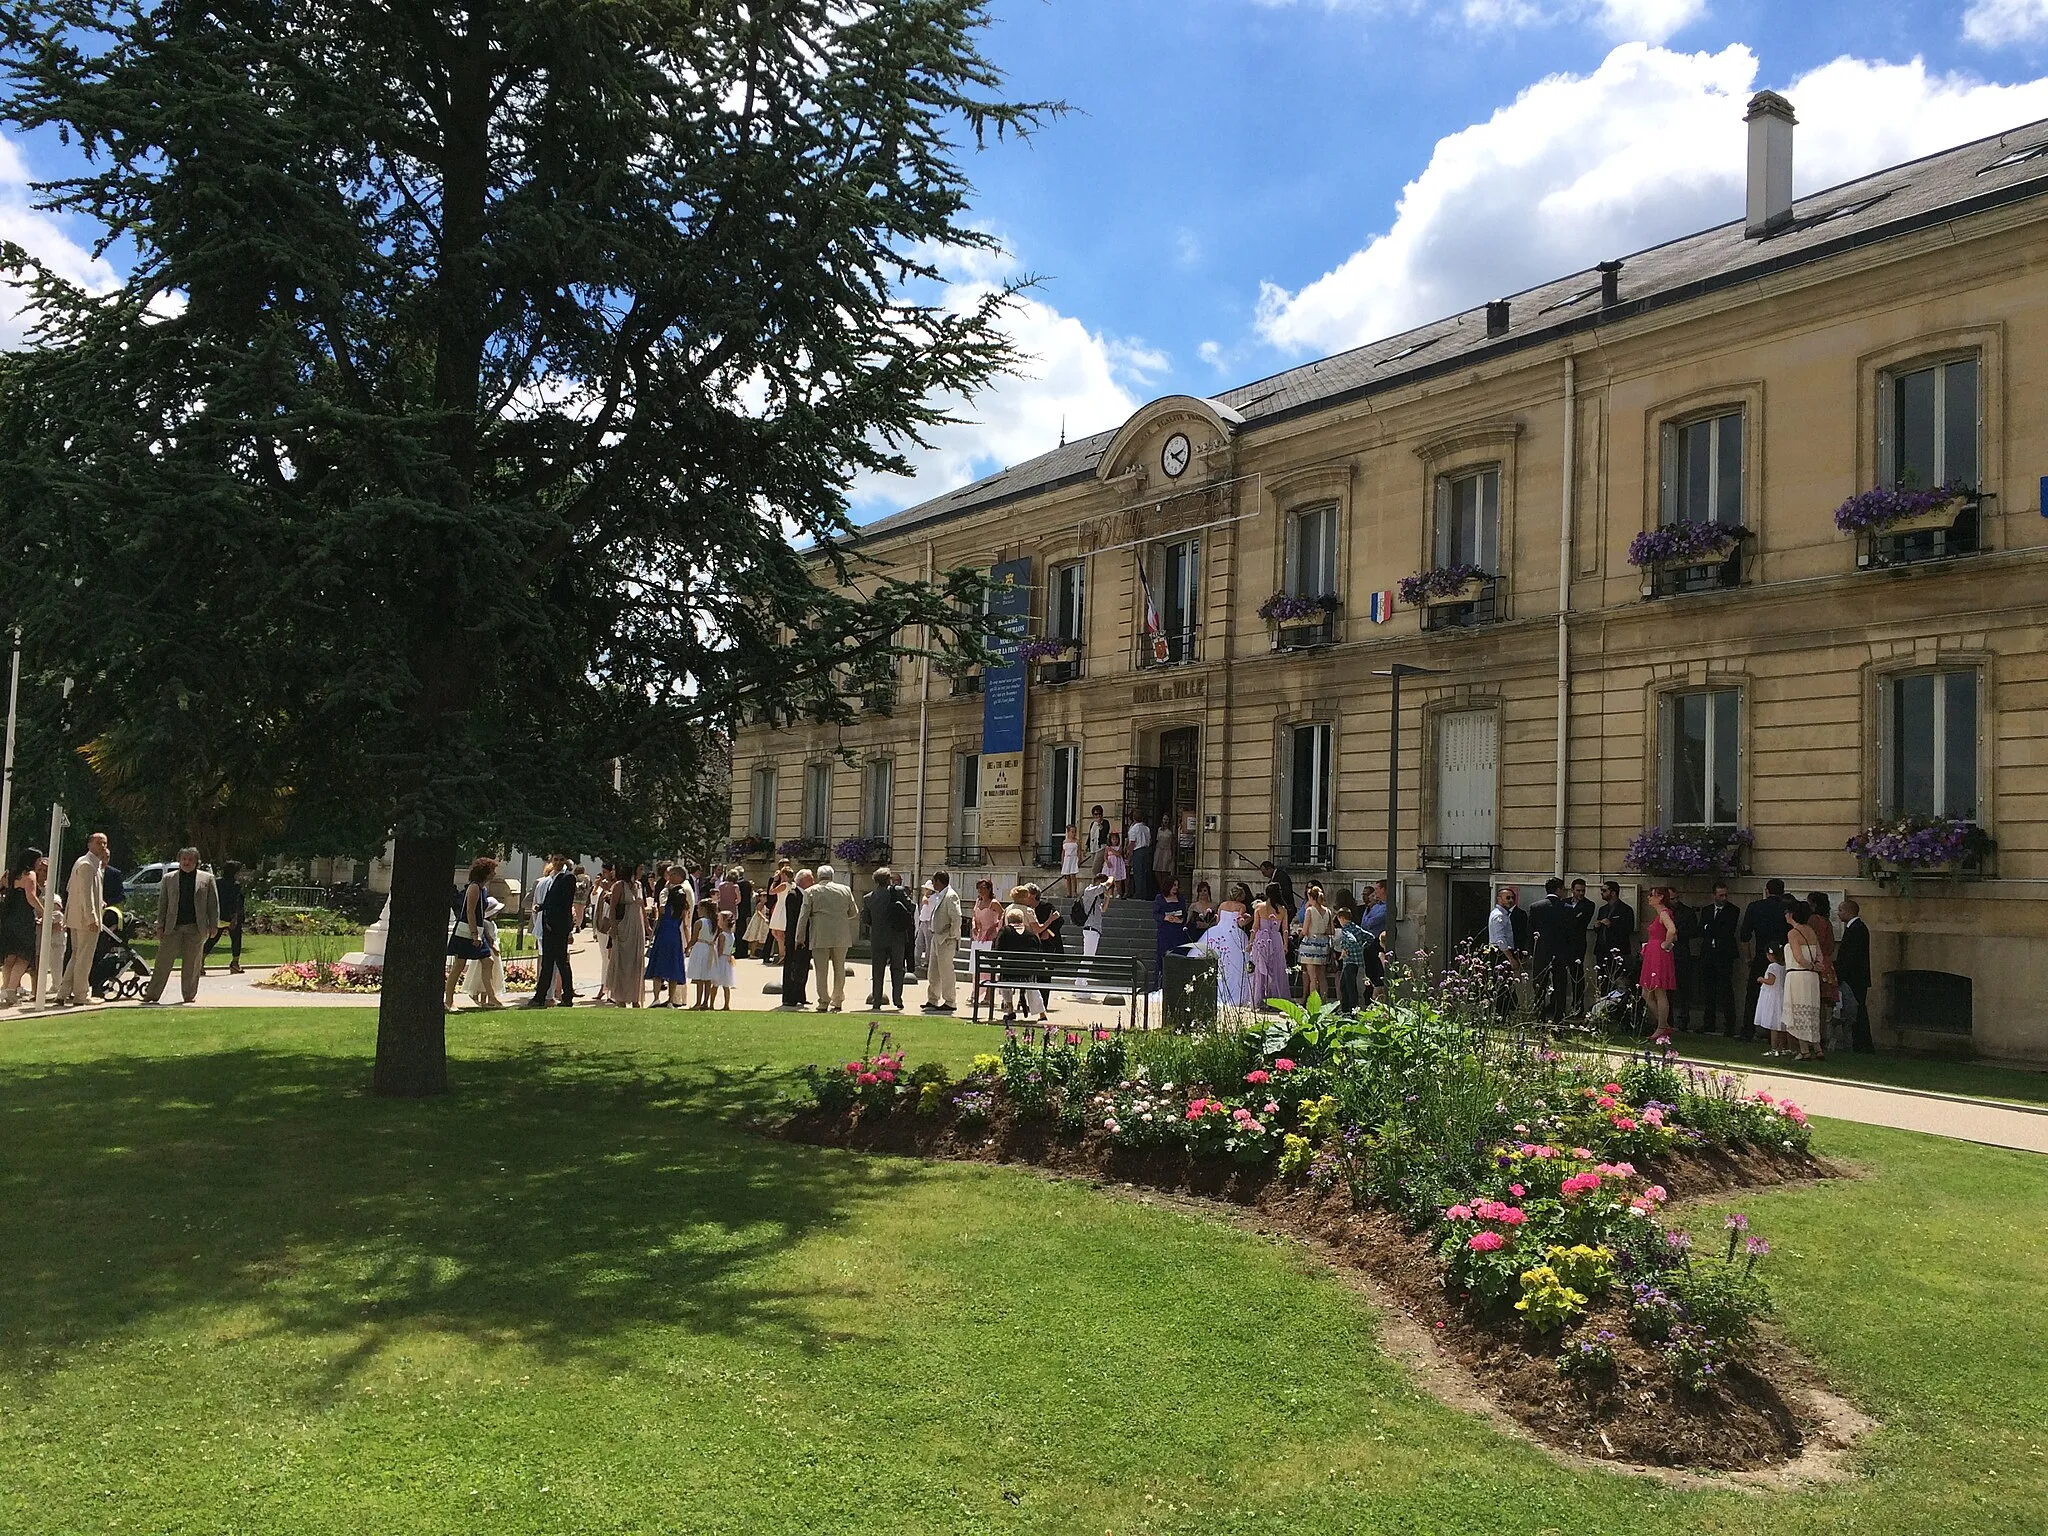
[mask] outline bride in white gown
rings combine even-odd
[[[1217,907],[1216,921],[1197,942],[1197,946],[1217,956],[1218,1007],[1246,1008],[1252,1006],[1252,965],[1248,927],[1250,920],[1250,891],[1242,882],[1231,885],[1225,901]]]

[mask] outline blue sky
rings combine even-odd
[[[874,516],[1055,445],[1062,419],[1071,436],[1114,426],[1142,400],[1171,391],[1209,392],[1740,214],[1744,101],[1765,86],[1791,94],[1802,119],[1796,155],[1801,193],[2048,114],[2048,0],[1773,4],[1736,0],[994,0],[986,45],[1018,96],[1061,98],[1074,109],[1023,146],[1001,145],[972,157],[979,221],[1005,239],[1016,271],[1041,278],[1013,325],[1032,367],[967,408],[977,421],[945,434],[913,480],[862,484],[856,510]],[[1003,273],[972,263],[957,272],[963,295]]]
[[[1027,273],[1041,279],[1008,319],[1025,367],[959,410],[970,420],[937,433],[914,476],[856,483],[855,515],[872,518],[1054,447],[1059,437],[1115,428],[1139,403],[1167,392],[1213,392],[1741,214],[1744,103],[1756,88],[1786,91],[1799,113],[1795,176],[1801,193],[2048,115],[2048,0],[1319,0],[993,0],[985,46],[1016,97],[1061,99],[1073,109],[1025,143],[1002,143],[970,156],[978,222],[1001,237],[1009,256],[949,263],[953,302],[968,303],[990,283]],[[53,143],[0,139],[0,230],[81,282],[106,281],[78,237],[29,209],[25,181],[63,170]],[[0,314],[0,344],[18,334]]]

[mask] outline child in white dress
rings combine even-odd
[[[722,999],[719,1006],[722,1011],[731,1011],[731,989],[736,985],[734,912],[722,911],[718,914],[716,931],[713,938],[710,967],[709,988],[720,993]]]
[[[694,923],[692,941],[686,960],[686,973],[695,990],[690,1008],[696,1012],[712,1008],[713,993],[717,983],[715,978],[716,958],[715,946],[719,935],[719,918],[713,914],[713,910],[702,910]]]
[[[1770,952],[1770,962],[1761,980],[1754,1019],[1754,1029],[1765,1034],[1767,1042],[1766,1056],[1788,1054],[1782,1048],[1782,1023],[1785,993],[1785,969],[1779,951]]]
[[[1061,849],[1060,877],[1065,881],[1067,898],[1071,900],[1077,895],[1080,872],[1081,844],[1077,826],[1071,823],[1066,827]]]

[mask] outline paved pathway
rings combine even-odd
[[[2034,1108],[1920,1090],[1896,1088],[1794,1072],[1781,1072],[1701,1060],[1690,1064],[1703,1068],[1740,1071],[1752,1087],[1790,1098],[1811,1114],[2048,1154],[2048,1107]],[[374,996],[282,992],[257,986],[270,968],[253,968],[236,977],[215,966],[203,980],[198,1001],[207,1006],[366,1007],[374,1004]],[[767,988],[780,982],[780,968],[741,959],[732,1001],[735,1009],[774,1009],[781,999]],[[866,1010],[868,974],[864,961],[852,965],[846,990],[848,1021],[878,1017],[885,1024],[896,1017],[917,1017],[925,991],[921,982],[906,987],[907,1014]],[[1052,1023],[1079,1029],[1111,1026],[1125,1015],[1123,1009],[1058,999]],[[594,940],[585,934],[571,956],[583,996],[593,991],[599,959]],[[0,1019],[48,1011],[18,1008],[0,1011]],[[964,987],[958,1019],[967,1019]],[[90,1005],[135,1009],[135,1003]],[[1157,999],[1151,1011],[1157,1023]]]

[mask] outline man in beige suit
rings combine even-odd
[[[180,850],[177,869],[168,873],[163,881],[158,923],[159,951],[146,998],[146,1006],[160,1006],[174,961],[181,965],[181,990],[184,1003],[195,1001],[201,973],[204,944],[219,928],[219,901],[213,875],[198,868],[198,850],[190,847]]]
[[[90,836],[86,850],[74,864],[65,888],[63,918],[71,947],[56,997],[57,1004],[68,1006],[92,1001],[91,972],[103,919],[103,873],[109,857],[109,839],[102,831]]]
[[[962,929],[962,909],[959,894],[951,887],[949,874],[942,870],[934,873],[931,879],[933,890],[925,1012],[953,1012],[955,1007],[956,955]]]
[[[848,886],[837,882],[835,869],[828,864],[818,866],[816,883],[806,892],[793,945],[811,952],[818,991],[816,1011],[842,1011],[848,949],[859,928],[859,908]]]

